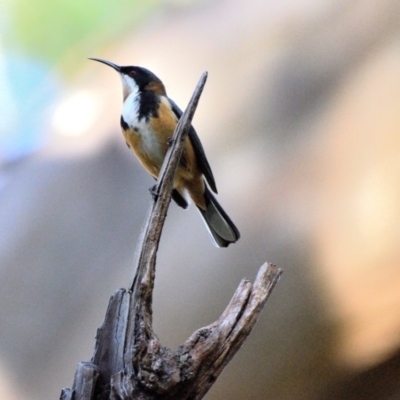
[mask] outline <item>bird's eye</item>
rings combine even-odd
[[[130,77],[134,77],[136,75],[136,71],[130,71],[129,74]]]

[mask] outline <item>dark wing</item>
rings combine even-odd
[[[188,135],[193,147],[197,160],[199,168],[213,192],[217,193],[216,183],[210,166],[206,157],[203,147],[197,134],[193,127],[191,125]],[[173,100],[168,98],[171,105],[172,110],[179,120],[183,113]]]

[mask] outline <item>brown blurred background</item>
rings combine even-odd
[[[84,59],[91,56],[109,59],[119,64],[146,66],[166,83],[168,94],[184,109],[202,72],[208,70],[209,78],[194,120],[217,181],[220,201],[242,232],[241,241],[225,250],[214,248],[194,206],[186,212],[171,204],[158,257],[154,312],[155,329],[164,344],[174,349],[196,329],[217,319],[243,276],[253,280],[260,265],[268,259],[285,271],[251,336],[207,395],[207,399],[333,400],[338,399],[400,399],[400,3],[389,0],[339,1],[294,0],[288,1],[239,0],[142,2],[71,3],[47,9],[45,0],[35,0],[36,10],[16,0],[3,6],[3,40],[0,44],[1,127],[0,224],[0,399],[58,399],[62,387],[71,385],[77,362],[91,358],[96,330],[101,324],[112,291],[128,284],[134,250],[149,202],[148,188],[153,184],[126,147],[118,127],[122,97],[119,77],[110,69]],[[45,72],[43,80],[32,74],[39,64]],[[33,100],[17,96],[24,88]]]

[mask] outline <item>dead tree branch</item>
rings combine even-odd
[[[108,399],[175,400],[199,400],[205,395],[224,368],[241,346],[251,331],[261,312],[282,271],[271,264],[264,264],[260,269],[253,285],[245,279],[241,282],[229,304],[219,319],[210,325],[194,332],[190,338],[175,351],[162,346],[152,328],[152,297],[155,275],[156,256],[162,229],[171,197],[173,180],[194,113],[208,74],[204,73],[200,80],[185,112],[182,116],[176,129],[168,152],[165,158],[156,186],[152,190],[153,198],[135,255],[134,274],[127,289],[117,290],[110,300],[103,325],[97,331],[94,355],[91,362],[80,363],[77,368],[72,389],[62,389],[61,400],[104,400]]]

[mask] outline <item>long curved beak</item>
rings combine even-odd
[[[103,59],[95,58],[87,58],[90,60],[96,61],[107,65],[111,67],[117,71],[117,72],[121,72],[121,67],[109,61]]]

